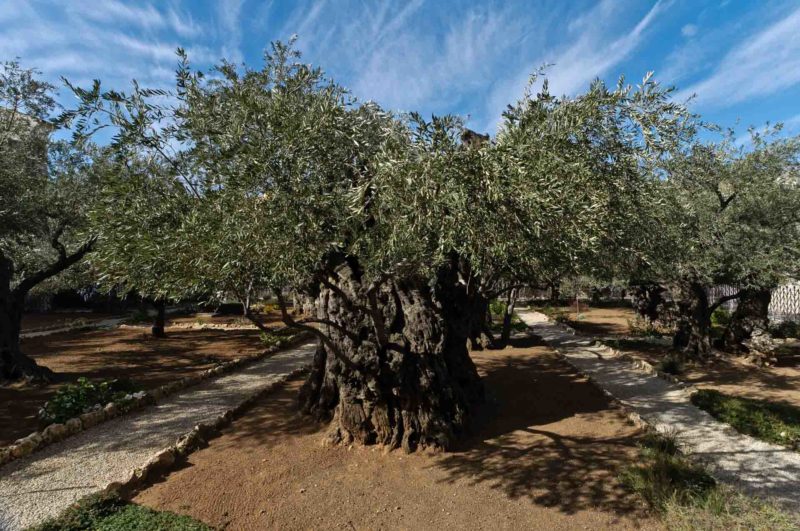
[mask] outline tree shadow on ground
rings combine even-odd
[[[536,340],[515,340],[507,351],[473,354],[486,386],[487,402],[480,412],[476,425],[477,431],[451,452],[440,456],[432,467],[446,472],[448,482],[484,483],[513,499],[526,499],[533,503],[571,513],[587,509],[609,510],[619,513],[643,511],[642,503],[619,485],[616,478],[620,468],[634,461],[636,453],[636,430],[627,424],[622,414],[603,393],[546,348],[538,348],[531,356]]]

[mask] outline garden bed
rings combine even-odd
[[[258,330],[202,330],[169,328],[169,320],[166,339],[156,339],[150,336],[149,330],[138,327],[127,327],[105,330],[60,333],[22,340],[22,348],[38,362],[57,372],[62,381],[43,386],[19,385],[0,387],[0,446],[6,445],[41,428],[37,415],[39,408],[50,399],[61,385],[75,382],[81,377],[97,380],[130,379],[141,389],[150,390],[180,379],[195,376],[223,362],[257,354],[265,349]],[[269,326],[279,327],[279,323],[273,319]]]

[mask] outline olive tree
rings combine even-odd
[[[710,353],[711,314],[726,301],[739,299],[739,312],[727,337],[728,347],[737,348],[757,328],[765,329],[770,291],[788,278],[796,277],[800,268],[800,138],[782,138],[773,134],[763,135],[753,134],[751,149],[737,147],[731,136],[718,143],[697,144],[671,162],[663,187],[671,202],[658,225],[674,250],[657,269],[660,277],[677,285],[680,320],[674,344],[681,348],[686,358],[702,359]],[[735,292],[713,302],[709,300],[709,288],[723,284],[735,286]]]
[[[157,102],[161,94],[135,86],[130,94],[102,91],[99,84],[76,92],[83,102],[71,115],[79,119],[79,135],[109,124],[117,129],[114,148],[157,160],[167,170],[162,188],[137,192],[170,196],[177,224],[159,233],[166,252],[182,265],[174,268],[185,287],[270,290],[279,301],[285,323],[314,333],[321,340],[300,399],[303,410],[330,421],[330,440],[383,444],[408,450],[427,446],[447,448],[463,433],[482,394],[481,381],[467,350],[478,315],[485,314],[487,296],[500,286],[526,280],[535,273],[590,259],[599,249],[620,244],[623,222],[611,219],[648,187],[647,158],[668,143],[681,110],[669,103],[664,92],[648,80],[637,90],[621,85],[612,91],[598,81],[586,94],[572,99],[528,94],[509,113],[497,141],[466,141],[461,119],[448,116],[425,119],[418,114],[394,115],[370,103],[360,103],[316,69],[300,62],[292,47],[277,43],[259,70],[223,63],[208,77],[192,70],[183,54],[169,105]],[[296,319],[289,314],[283,295],[286,288],[304,291],[316,301],[314,315]],[[106,192],[134,209],[149,203],[123,198],[130,189],[112,182]],[[121,209],[119,223],[135,225],[139,215]]]
[[[0,379],[40,379],[49,377],[52,373],[23,354],[20,348],[21,319],[26,297],[33,289],[42,289],[80,261],[95,246],[95,236],[85,231],[86,209],[94,195],[94,178],[91,171],[91,150],[85,146],[50,139],[59,126],[49,118],[55,109],[52,86],[36,79],[36,71],[21,68],[17,62],[3,63],[0,73],[0,191]]]

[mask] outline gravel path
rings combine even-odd
[[[547,317],[538,312],[519,312],[520,317],[536,334],[566,357],[569,362],[658,429],[675,432],[679,443],[692,455],[708,465],[712,473],[719,479],[736,486],[746,493],[764,498],[772,498],[790,511],[800,514],[800,454],[779,446],[759,441],[751,437],[740,434],[728,425],[719,422],[690,403],[688,392],[678,386],[634,368],[630,362],[615,357],[611,348],[594,346],[594,339],[569,334],[561,327],[547,321]]]
[[[13,461],[0,469],[0,530],[23,529],[56,515],[79,498],[102,489],[110,482],[126,480],[133,469],[145,465],[149,459],[201,422],[209,422],[294,370],[308,364],[312,359],[316,343],[309,342],[290,350],[268,357],[231,374],[225,375],[167,397],[158,404],[104,423],[47,447],[25,458]]]

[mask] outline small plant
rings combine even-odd
[[[628,320],[628,325],[631,335],[646,337],[659,337],[670,334],[671,332],[668,328],[655,323],[644,317],[637,315],[633,318]]]
[[[718,328],[725,328],[730,324],[731,320],[731,313],[727,310],[721,306],[714,310],[711,316],[711,323],[713,327]]]
[[[39,411],[39,418],[42,424],[63,423],[70,419],[103,406],[111,401],[123,406],[132,399],[132,394],[137,392],[138,388],[128,379],[118,379],[106,381],[91,381],[84,377],[80,377],[75,384],[68,384],[61,387],[51,399],[47,401]]]
[[[673,356],[668,356],[663,359],[658,365],[658,370],[665,373],[677,376],[684,372],[684,365],[680,360]]]
[[[85,530],[122,531],[211,531],[210,527],[189,517],[175,514],[167,511],[158,511],[138,505],[127,503],[114,494],[101,493],[88,496],[80,500],[57,517],[32,528],[32,531],[81,531]]]
[[[494,316],[504,316],[506,309],[506,305],[504,302],[497,299],[493,299],[495,300],[490,301],[489,306],[490,313]]]
[[[770,442],[790,447],[800,448],[800,408],[787,404],[729,396],[714,390],[704,389],[692,394],[691,399],[693,404],[709,413],[715,418],[732,426],[739,432]]]
[[[260,339],[263,345],[268,348],[276,347],[280,347],[284,345],[288,340],[288,336],[283,335],[279,335],[275,333],[269,332],[260,332]]]

